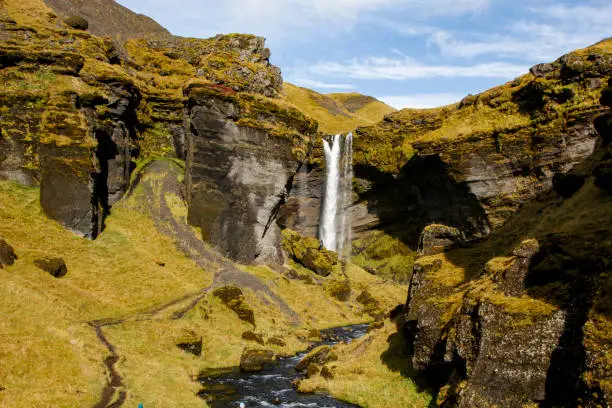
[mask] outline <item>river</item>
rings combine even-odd
[[[208,403],[212,408],[229,408],[238,407],[241,402],[245,404],[247,408],[264,407],[277,407],[342,408],[356,407],[358,406],[337,400],[326,394],[302,394],[297,392],[292,385],[293,380],[303,378],[303,374],[297,372],[294,367],[308,352],[303,352],[291,357],[278,359],[273,363],[265,367],[263,371],[255,373],[242,372],[237,369],[229,369],[222,373],[216,372],[202,375],[200,381],[204,387],[203,393],[212,401]],[[330,329],[320,331],[324,340],[312,347],[324,344],[332,345],[342,341],[349,342],[366,334],[368,324],[357,325]]]

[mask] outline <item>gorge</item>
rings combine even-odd
[[[150,19],[109,0],[0,0],[0,315],[0,405],[14,408],[49,407],[202,407],[200,378],[211,372],[255,361],[257,367],[278,359],[289,370],[288,357],[306,351],[303,376],[292,385],[309,399],[326,392],[349,406],[532,407],[606,407],[612,403],[612,303],[612,39],[567,54],[502,85],[439,108],[396,110],[360,94],[320,94],[284,82],[262,37],[234,33],[206,39],[176,37]],[[367,323],[370,327],[350,341],[321,343],[321,330]]]

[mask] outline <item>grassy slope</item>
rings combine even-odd
[[[143,401],[146,406],[183,407],[202,407],[202,402],[193,396],[199,387],[192,380],[202,368],[236,365],[244,347],[258,346],[241,339],[241,333],[254,327],[240,320],[215,297],[207,295],[194,309],[178,320],[170,319],[171,314],[185,302],[151,315],[145,313],[169,302],[197,292],[211,284],[212,274],[199,268],[176,249],[170,239],[157,231],[153,222],[134,205],[138,192],[128,200],[114,206],[105,231],[95,242],[79,238],[44,217],[38,202],[38,189],[19,186],[8,182],[0,182],[0,235],[14,247],[19,257],[17,263],[0,271],[4,283],[0,288],[0,313],[5,317],[0,324],[2,367],[0,374],[0,405],[15,407],[58,407],[91,406],[98,400],[106,378],[102,361],[107,352],[86,322],[96,319],[127,317],[126,323],[104,328],[105,333],[121,357],[117,368],[128,391],[128,405]],[[296,326],[277,308],[247,290],[246,299],[255,312],[257,326],[255,330],[266,338],[279,334],[286,342],[287,347],[269,346],[280,354],[293,353],[308,346],[297,338],[310,329],[354,323],[370,319],[355,299],[362,289],[368,289],[387,309],[404,300],[405,289],[374,277],[355,266],[349,269],[353,293],[350,302],[340,302],[326,292],[327,281],[341,279],[341,271],[337,270],[321,285],[310,285],[300,280],[290,280],[265,267],[243,267],[262,280],[300,316],[300,323]],[[65,278],[55,279],[34,266],[33,260],[46,256],[63,256],[70,271]],[[202,336],[204,345],[202,358],[181,352],[175,345],[190,331]]]
[[[306,113],[319,122],[319,130],[324,133],[345,133],[351,131],[360,126],[371,125],[381,120],[386,114],[396,111],[393,108],[373,98],[355,93],[341,93],[325,95],[308,89],[285,83],[284,92],[287,99],[300,110]]]
[[[396,326],[388,320],[384,326],[347,345],[341,345],[334,348],[335,352],[338,356],[338,361],[329,363],[328,367],[334,372],[334,379],[327,380],[320,376],[316,376],[303,380],[299,384],[299,389],[304,392],[323,391],[329,392],[337,398],[368,408],[406,407],[417,408],[428,407],[431,401],[431,394],[426,390],[421,389],[408,377],[416,374],[411,371],[405,371],[406,367],[410,367],[411,356],[407,353],[409,347],[400,335],[396,333]]]

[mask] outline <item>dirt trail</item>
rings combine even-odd
[[[187,223],[186,217],[176,217],[167,203],[166,194],[172,194],[184,201],[182,183],[178,181],[181,171],[177,165],[167,160],[159,160],[149,164],[138,175],[128,192],[123,203],[135,195],[137,186],[141,188],[136,198],[139,211],[145,211],[150,215],[159,231],[172,238],[176,246],[201,268],[214,274],[213,284],[200,290],[169,301],[163,305],[118,319],[98,319],[87,323],[95,330],[98,339],[110,353],[104,360],[104,365],[107,371],[108,380],[103,390],[100,401],[92,408],[117,408],[122,407],[127,398],[125,385],[115,366],[121,358],[115,347],[104,334],[103,328],[118,325],[132,321],[145,321],[159,319],[178,320],[195,307],[213,288],[231,284],[244,289],[250,289],[266,302],[273,301],[295,324],[299,324],[299,316],[260,279],[239,269],[215,250],[207,246]],[[163,312],[179,307],[168,316],[163,316]]]

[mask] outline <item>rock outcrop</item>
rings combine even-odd
[[[538,403],[544,406],[608,406],[612,401],[612,385],[608,366],[610,341],[609,328],[610,260],[612,256],[611,197],[597,181],[598,170],[610,155],[605,130],[609,112],[594,120],[602,137],[591,154],[562,176],[583,182],[563,182],[563,187],[541,192],[536,199],[525,203],[501,226],[485,238],[460,245],[434,245],[435,251],[424,251],[416,261],[410,285],[404,329],[413,346],[413,365],[439,390],[438,403],[443,406],[476,407],[500,406],[509,407]],[[431,228],[425,228],[421,241],[428,241]],[[605,90],[601,102],[607,104]]]
[[[297,111],[286,109],[270,113],[270,120],[279,128],[258,127],[257,123],[249,121],[248,115],[265,114],[260,106],[269,102],[255,99],[249,101],[253,106],[245,106],[239,97],[233,98],[234,91],[215,88],[193,86],[188,91],[189,102],[188,111],[191,131],[187,159],[187,182],[190,223],[202,228],[206,237],[230,258],[246,263],[257,260],[269,263],[283,263],[280,229],[275,220],[281,205],[285,202],[294,176],[299,166],[298,160],[304,154],[295,149],[305,145],[303,137],[317,129]]]

